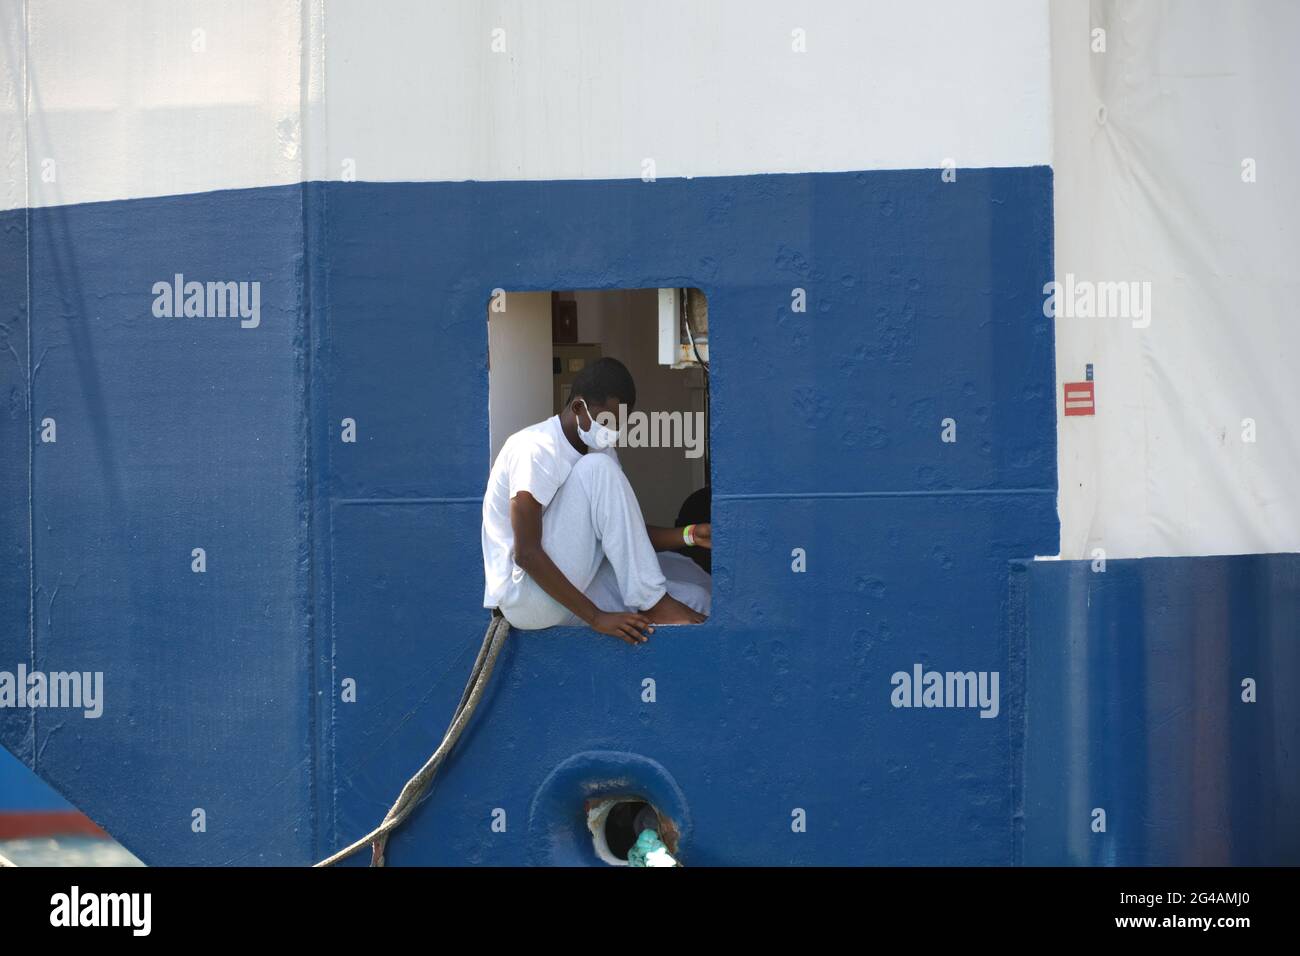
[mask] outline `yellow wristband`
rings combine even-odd
[[[684,541],[687,546],[694,546],[695,542],[693,533],[696,526],[695,524],[688,524],[683,530],[683,537]]]

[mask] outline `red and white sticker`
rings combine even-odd
[[[1064,383],[1064,415],[1069,416],[1095,414],[1094,381],[1083,381],[1085,382]]]

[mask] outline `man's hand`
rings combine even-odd
[[[648,640],[648,634],[653,632],[654,626],[644,615],[634,612],[601,612],[596,614],[590,626],[599,633],[617,637],[627,643],[635,646]]]
[[[695,525],[692,534],[695,545],[711,550],[711,523],[701,523]]]

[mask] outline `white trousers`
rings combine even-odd
[[[657,555],[650,542],[634,492],[618,464],[607,454],[586,453],[575,465],[542,514],[542,548],[565,577],[603,611],[644,611],[657,604],[666,592],[693,609],[707,615],[710,609],[711,577],[686,556],[670,553]],[[510,588],[498,607],[513,627],[528,630],[582,624],[579,618],[545,592],[532,578],[515,565]]]

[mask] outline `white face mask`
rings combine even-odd
[[[619,439],[619,432],[609,428],[598,421],[591,414],[585,400],[581,400],[591,422],[591,427],[587,430],[583,430],[579,418],[577,426],[581,439],[589,448],[601,450],[615,446]]]

